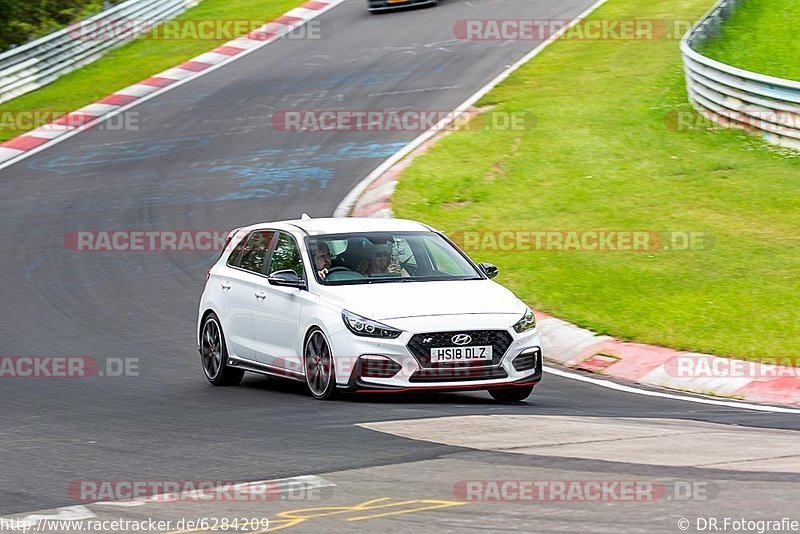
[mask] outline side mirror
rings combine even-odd
[[[500,270],[493,264],[485,262],[481,262],[478,266],[485,275],[490,279],[491,279],[497,276]]]
[[[287,287],[292,287],[301,289],[305,288],[305,283],[294,270],[287,269],[274,272],[268,278],[268,282],[272,285]]]

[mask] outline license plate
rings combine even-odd
[[[492,346],[471,346],[467,347],[439,347],[430,349],[431,361],[433,363],[477,361],[492,360]]]

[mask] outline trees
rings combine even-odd
[[[104,0],[0,0],[0,52],[15,46],[26,43],[30,38],[40,37],[85,17],[103,11],[105,4]],[[119,3],[123,0],[110,0],[109,4]]]

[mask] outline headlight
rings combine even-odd
[[[358,315],[345,310],[342,313],[343,320],[347,328],[354,334],[358,336],[393,339],[399,337],[402,331],[383,324],[378,322]]]
[[[526,312],[522,318],[513,326],[514,330],[518,333],[522,333],[536,327],[536,322],[535,317],[532,311],[528,308]]]

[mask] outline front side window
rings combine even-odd
[[[294,239],[289,235],[281,232],[270,260],[269,274],[279,271],[286,270],[293,270],[300,278],[304,278],[304,270],[301,255],[298,247]]]
[[[258,231],[252,233],[246,244],[242,253],[241,264],[241,268],[250,271],[261,274],[264,272],[265,264],[269,250],[271,244],[275,233],[274,231]]]
[[[483,279],[477,269],[448,241],[436,232],[376,232],[369,233],[335,234],[310,237],[306,238],[309,254],[315,264],[314,272],[318,281],[325,285],[339,285],[386,282],[414,282]]]
[[[459,262],[454,258],[450,252],[452,248],[450,244],[443,239],[439,242],[431,242],[428,248],[430,254],[434,269],[439,272],[455,275],[462,271]]]

